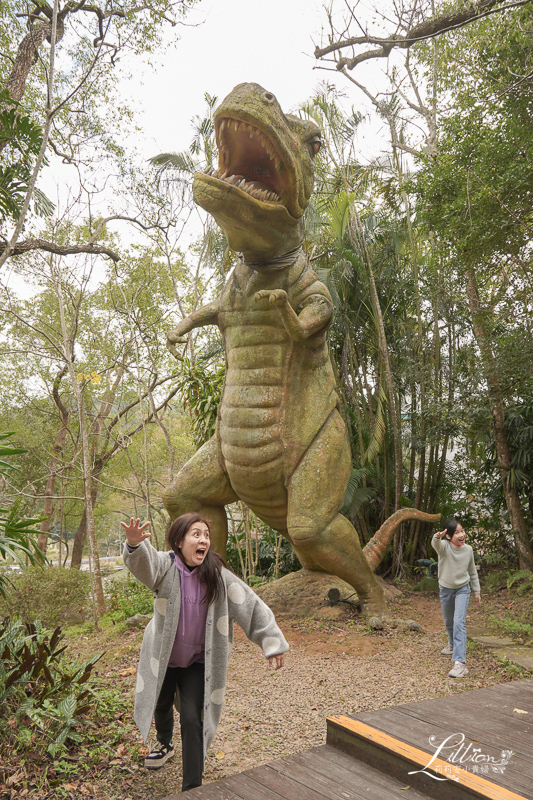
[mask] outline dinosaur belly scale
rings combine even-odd
[[[232,486],[241,499],[259,516],[274,527],[285,527],[287,496],[285,485],[285,469],[282,433],[284,389],[289,348],[276,309],[260,310],[251,298],[241,297],[231,297],[232,311],[221,311],[221,327],[225,340],[228,359],[224,392],[219,412],[218,432],[222,460]],[[273,342],[266,347],[264,342]]]

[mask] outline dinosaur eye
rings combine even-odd
[[[309,141],[308,144],[312,156],[316,156],[318,153],[321,147],[321,141],[320,137],[315,137]]]

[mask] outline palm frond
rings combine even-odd
[[[171,168],[181,172],[191,174],[197,171],[198,166],[197,163],[188,153],[183,152],[181,153],[163,153],[148,159],[149,163],[156,167],[163,169]]]
[[[382,450],[386,431],[386,427],[384,410],[388,401],[386,390],[381,382],[379,388],[377,395],[377,406],[374,425],[366,451],[362,454],[361,459],[362,464],[372,463]]]

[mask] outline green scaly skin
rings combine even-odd
[[[196,202],[213,216],[226,235],[231,248],[236,252],[242,253],[247,263],[265,263],[301,244],[304,232],[302,217],[312,192],[314,177],[314,159],[320,145],[321,130],[312,122],[284,115],[275,97],[256,84],[240,84],[218,107],[214,116],[219,159],[219,171],[214,175],[196,174],[193,184],[193,195]],[[234,186],[234,179],[239,176],[247,179],[248,190]]]
[[[274,95],[255,84],[240,84],[215,111],[215,126],[219,155],[219,169],[196,174],[193,185],[194,200],[217,220],[233,250],[242,254],[218,298],[187,317],[168,336],[168,348],[178,356],[175,345],[194,328],[214,323],[220,328],[225,344],[227,369],[215,436],[195,454],[164,493],[163,501],[172,518],[194,509],[209,519],[213,544],[218,553],[225,555],[227,535],[226,504],[242,499],[265,523],[282,533],[291,543],[304,568],[335,574],[355,587],[367,616],[386,614],[384,595],[360,546],[358,534],[340,512],[351,467],[351,455],[327,345],[327,331],[334,311],[328,290],[317,278],[300,247],[304,232],[302,217],[312,192],[315,156],[320,146],[320,129],[312,122],[284,115]]]

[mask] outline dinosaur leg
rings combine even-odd
[[[288,514],[287,523],[289,538],[304,567],[334,574],[346,581],[357,591],[364,613],[369,616],[387,614],[387,608],[382,589],[376,579],[362,551],[357,533],[349,521],[339,513],[350,472],[350,454],[343,421],[339,413],[334,411],[311,445],[291,478],[288,489]]]
[[[166,488],[163,494],[163,502],[171,518],[174,519],[184,513],[193,512],[199,513],[209,521],[212,545],[215,551],[225,558],[228,527],[225,505],[238,499],[219,463],[216,437],[211,437],[182,468],[171,485]]]

